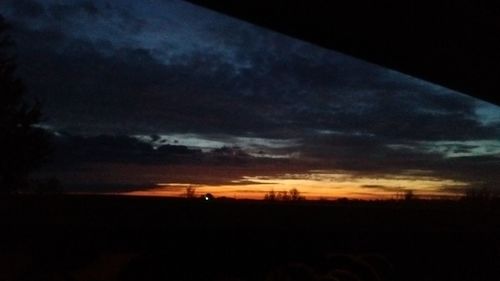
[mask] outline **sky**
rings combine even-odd
[[[55,153],[39,175],[58,177],[68,191],[142,195],[181,196],[188,186],[196,187],[197,193],[240,198],[263,198],[266,192],[296,188],[307,198],[392,198],[410,189],[420,196],[439,197],[461,194],[464,189],[486,187],[500,193],[500,108],[458,92],[330,50],[324,49],[179,0],[117,1],[93,1],[5,0],[0,3],[0,12],[12,26],[11,35],[15,41],[19,75],[26,85],[28,98],[38,98],[43,104],[43,121],[38,125],[53,133]]]

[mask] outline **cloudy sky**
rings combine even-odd
[[[329,50],[251,25],[179,0],[117,1],[91,1],[8,0],[0,2],[0,12],[12,26],[11,34],[17,45],[18,72],[26,84],[29,96],[42,100],[44,116],[42,126],[53,132],[56,149],[53,158],[42,174],[56,176],[72,191],[95,192],[112,192],[148,195],[180,195],[188,184],[197,187],[198,192],[211,192],[215,195],[242,198],[262,198],[265,191],[298,188],[307,198],[330,197],[387,198],[410,188],[420,195],[451,195],[469,187],[500,188],[500,108],[442,87]]]

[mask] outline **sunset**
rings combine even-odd
[[[500,10],[466,1],[429,4],[398,2],[391,6],[375,1],[281,1],[115,0],[0,0],[0,218],[6,226],[4,244],[0,244],[0,280],[70,280],[83,281],[126,280],[283,281],[498,280],[489,276],[500,273],[500,219],[500,114],[499,87]]]
[[[161,196],[185,196],[187,187],[192,187],[201,194],[211,193],[217,196],[237,198],[263,199],[266,193],[273,191],[288,191],[296,187],[306,199],[336,199],[346,197],[356,199],[366,199],[370,200],[385,199],[394,199],[402,195],[405,190],[416,190],[418,195],[423,198],[437,198],[456,197],[460,195],[452,189],[460,190],[465,187],[465,183],[423,176],[419,177],[413,176],[409,177],[401,176],[387,176],[383,178],[357,177],[348,174],[332,173],[325,171],[314,171],[308,174],[285,174],[280,177],[243,177],[243,180],[220,185],[211,185],[176,183],[157,184],[149,189],[123,193],[128,195]],[[448,187],[448,191],[443,191],[444,187]]]
[[[238,198],[262,198],[266,191],[297,188],[307,197],[389,198],[408,189],[422,195],[445,196],[459,194],[467,187],[488,186],[496,190],[500,174],[488,172],[500,168],[500,107],[443,87],[333,51],[321,48],[182,1],[102,3],[67,1],[63,4],[56,1],[2,1],[1,11],[13,26],[12,34],[18,45],[19,74],[25,81],[29,94],[43,102],[44,117],[40,126],[52,133],[57,144],[55,159],[40,171],[41,175],[59,178],[68,191],[113,193],[126,193],[177,196],[181,194],[175,183],[192,184],[200,191]]]

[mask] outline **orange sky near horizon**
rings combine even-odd
[[[379,177],[354,177],[348,174],[336,173],[305,173],[303,174],[288,174],[278,177],[247,176],[240,180],[228,184],[216,185],[181,183],[160,183],[155,186],[145,190],[135,191],[124,193],[128,195],[149,196],[161,196],[180,197],[184,196],[188,186],[194,187],[198,196],[208,193],[212,194],[216,197],[227,197],[239,199],[263,199],[265,194],[272,190],[277,191],[287,191],[293,188],[297,188],[304,197],[311,200],[322,199],[332,199],[344,197],[354,199],[374,200],[379,199],[390,199],[407,190],[412,190],[418,196],[427,198],[438,197],[456,196],[467,184],[462,182],[425,176],[403,176],[399,175]],[[447,191],[443,191],[445,187]]]
[[[309,170],[299,166],[276,167],[270,166],[248,166],[244,167],[218,166],[175,165],[171,166],[157,165],[150,166],[131,164],[108,164],[99,166],[98,173],[93,169],[83,166],[76,179],[82,181],[88,180],[96,182],[96,186],[116,183],[118,174],[121,186],[131,186],[132,189],[121,191],[104,190],[100,193],[127,195],[180,197],[185,196],[187,186],[194,187],[198,196],[211,192],[215,197],[227,197],[239,199],[263,199],[265,194],[272,190],[277,191],[288,191],[294,188],[298,189],[305,198],[310,200],[344,198],[375,200],[380,199],[392,199],[411,189],[416,196],[423,198],[440,198],[460,195],[472,183],[437,176],[429,171],[407,170],[396,173],[365,173],[342,170]],[[63,183],[75,179],[75,174],[71,171],[66,174],[61,174],[60,178]]]

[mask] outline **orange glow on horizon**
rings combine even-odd
[[[448,190],[455,188],[459,190],[467,185],[464,183],[451,180],[420,176],[402,176],[398,175],[381,178],[359,177],[353,177],[347,174],[337,173],[312,173],[308,174],[288,174],[278,177],[270,177],[248,176],[239,181],[234,181],[228,184],[215,185],[180,183],[161,183],[147,190],[128,192],[127,195],[183,197],[188,186],[195,187],[197,197],[207,193],[212,193],[216,197],[226,197],[240,199],[263,199],[265,194],[272,190],[276,192],[285,191],[295,188],[307,199],[326,199],[345,198],[370,200],[383,199],[390,199],[407,190],[413,190],[417,196],[426,197],[439,196],[437,197],[456,196],[456,193],[450,191],[446,192],[442,190],[445,186]]]

